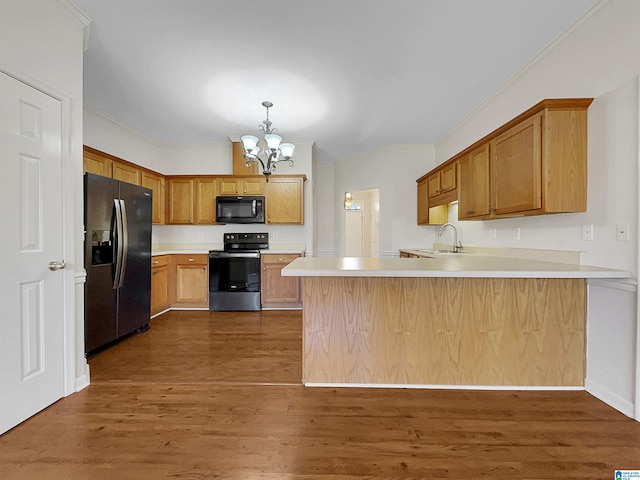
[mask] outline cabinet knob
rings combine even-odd
[[[193,262],[196,260],[192,258],[189,258],[188,260],[189,262]]]

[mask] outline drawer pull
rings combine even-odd
[[[189,262],[193,262],[196,260],[192,258],[189,258],[188,260]]]

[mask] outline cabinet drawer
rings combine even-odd
[[[263,264],[288,264],[300,256],[301,255],[295,254],[262,254],[261,256]]]
[[[152,268],[163,266],[167,266],[169,263],[169,256],[167,255],[159,255],[157,256],[152,256],[151,265]]]
[[[208,265],[208,254],[174,254],[173,257],[175,261],[175,264],[180,265],[190,264],[203,265]]]

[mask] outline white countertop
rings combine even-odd
[[[174,254],[208,254],[210,250],[223,250],[223,243],[208,243],[206,244],[166,244],[152,245],[152,256]],[[304,255],[306,250],[305,244],[289,243],[275,243],[271,242],[268,249],[260,250],[264,254],[293,254]]]
[[[370,258],[348,257],[300,257],[282,269],[282,276],[329,276],[352,277],[469,277],[484,278],[488,277],[505,278],[631,278],[631,272],[583,265],[526,259],[462,253],[463,254],[437,256],[430,258]]]

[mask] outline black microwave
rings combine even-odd
[[[227,223],[264,223],[264,214],[265,196],[216,196],[216,222],[224,224]]]

